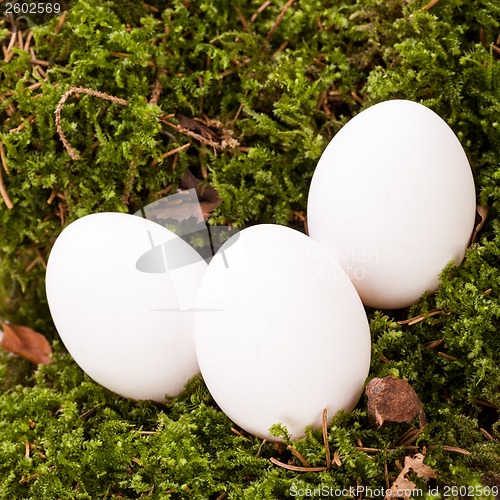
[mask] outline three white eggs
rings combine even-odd
[[[179,395],[188,379],[200,372],[220,408],[241,428],[262,438],[275,439],[268,431],[273,424],[282,423],[294,440],[303,436],[307,426],[319,428],[323,409],[330,414],[352,410],[360,398],[370,366],[371,338],[364,305],[380,308],[401,308],[417,301],[424,292],[436,290],[440,271],[451,259],[460,264],[471,234],[475,215],[475,192],[470,166],[457,138],[443,120],[424,106],[399,99],[375,105],[352,119],[332,140],[320,160],[313,177],[308,200],[309,237],[290,228],[266,224],[246,228],[224,244],[208,265],[190,245],[164,227],[141,217],[112,213],[91,214],[70,224],[56,240],[49,259],[46,280],[47,297],[54,323],[67,349],[84,371],[96,381],[124,397],[165,401],[165,397]],[[159,256],[165,264],[162,272],[148,271],[147,254]]]

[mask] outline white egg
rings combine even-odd
[[[337,257],[353,282],[364,304],[378,308],[402,308],[416,302],[424,292],[434,292],[438,286],[440,272],[452,259],[456,265],[461,263],[473,229],[475,217],[475,187],[468,159],[459,141],[450,128],[439,116],[425,106],[405,100],[393,100],[374,105],[350,120],[334,137],[322,155],[313,176],[308,198],[308,221],[310,236],[322,244]]]
[[[46,276],[46,288],[49,306],[56,327],[65,346],[82,369],[97,382],[120,395],[138,400],[145,399],[165,401],[165,394],[174,396],[181,392],[187,380],[199,372],[194,343],[194,314],[189,308],[194,306],[198,287],[206,265],[197,252],[176,235],[158,224],[135,216],[117,213],[98,213],[78,219],[63,230],[54,245],[49,258]]]
[[[259,225],[242,230],[235,241],[230,239],[212,259],[203,277],[198,294],[195,334],[196,348],[201,371],[208,388],[220,408],[241,428],[262,438],[276,440],[269,433],[269,427],[279,423],[284,424],[294,439],[304,436],[306,426],[320,428],[323,409],[327,409],[330,417],[340,410],[351,411],[358,401],[369,370],[371,341],[367,318],[360,299],[348,277],[333,257],[320,245],[305,235],[289,228],[273,225]]]

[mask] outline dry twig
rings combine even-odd
[[[438,315],[442,313],[442,310],[438,309],[435,309],[425,313],[417,316],[406,320],[398,321],[397,324],[402,325],[406,325],[411,326],[420,322],[424,320],[425,319]]]
[[[179,124],[174,124],[167,120],[168,116],[160,118],[163,123],[171,127],[180,133],[196,140],[206,146],[210,146],[216,155],[217,150],[224,150],[228,148],[235,148],[239,146],[239,143],[224,126],[220,121],[206,118],[205,120],[188,118],[178,114]],[[213,131],[209,127],[217,128],[221,131],[221,135]]]
[[[236,12],[237,16],[241,23],[244,31],[247,32],[248,32],[248,23],[243,14],[239,8],[236,4],[233,4],[233,6]]]
[[[261,13],[272,3],[271,0],[266,0],[257,10],[252,16],[250,20],[251,23],[253,23],[256,19],[260,13]]]
[[[119,104],[123,105],[127,105],[128,101],[105,93],[82,87],[70,87],[70,89],[63,94],[55,110],[56,120],[55,124],[60,138],[68,153],[73,160],[77,160],[81,157],[74,151],[69,144],[63,131],[61,125],[61,110],[68,97],[74,93],[83,93]]]
[[[290,452],[301,462],[304,467],[310,467],[310,465],[303,455],[294,447],[292,445],[288,445],[287,447]]]
[[[150,103],[155,105],[158,104],[161,94],[163,90],[163,86],[160,79],[161,77],[166,75],[167,71],[164,69],[160,69],[158,72],[156,81],[153,85],[151,94]]]
[[[6,190],[3,180],[2,168],[0,168],[0,194],[6,205],[8,209],[12,209],[14,205],[13,204]],[[0,154],[3,167],[8,174],[8,169],[5,157],[5,153],[3,148],[3,144],[0,143]]]
[[[426,11],[430,9],[434,6],[440,1],[438,0],[431,0],[430,2],[421,8],[421,11]]]
[[[26,118],[18,127],[13,128],[9,130],[9,133],[14,133],[18,132],[22,130],[26,127],[27,124],[30,124],[36,121],[36,115],[32,114]]]
[[[173,149],[166,152],[161,155],[160,160],[156,159],[151,162],[150,166],[154,166],[158,164],[159,162],[164,160],[166,158],[180,152],[181,151],[187,149],[190,145],[191,147],[191,143],[187,143],[182,146]]]
[[[288,0],[288,1],[281,12],[273,25],[266,36],[266,40],[270,40],[276,30],[283,19],[286,13],[292,5],[293,4],[295,0]]]
[[[487,439],[491,441],[495,441],[495,439],[492,434],[491,434],[483,428],[480,428],[480,431],[483,435]]]
[[[15,44],[16,40],[16,32],[14,29],[11,34],[11,38],[10,39],[9,44],[6,49],[7,53],[10,53]]]
[[[265,438],[260,445],[257,452],[255,456],[258,457],[261,455],[262,450],[263,446],[267,443],[267,441]]]
[[[65,21],[67,13],[67,11],[64,11],[64,12],[59,19],[58,23],[54,30],[54,34],[58,34],[60,31]]]
[[[328,469],[325,467],[303,467],[286,464],[282,462],[281,462],[273,457],[272,458],[271,456],[270,461],[274,464],[285,469],[290,470],[296,472],[320,472],[325,471]]]
[[[4,148],[3,143],[0,142],[0,159],[3,167],[7,175],[9,175],[9,171]]]
[[[26,40],[23,47],[22,47],[24,51],[28,51],[32,40],[33,34],[34,33],[30,30],[28,33]]]
[[[326,466],[328,470],[331,466],[331,458],[329,446],[328,441],[327,415],[327,409],[325,408],[322,413],[322,433],[326,456]]]
[[[239,431],[236,429],[232,427],[230,428],[231,432],[236,435],[240,437],[245,438],[244,434],[243,434]]]

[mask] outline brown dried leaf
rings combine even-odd
[[[368,413],[370,421],[373,426],[376,423],[379,427],[396,423],[401,423],[410,422],[420,415],[420,425],[422,428],[425,424],[425,417],[421,403],[414,389],[409,385],[407,381],[398,379],[392,376],[388,376],[383,378],[375,378],[370,381],[365,388],[365,392],[368,398]]]
[[[424,455],[417,453],[413,458],[409,456],[405,457],[405,465],[387,493],[386,495],[386,499],[395,498],[401,498],[405,500],[409,500],[416,488],[416,484],[405,476],[410,473],[411,470],[426,482],[432,478],[436,478],[436,473],[432,468],[423,463]]]
[[[475,243],[478,233],[483,226],[486,220],[488,213],[488,209],[487,207],[483,207],[479,205],[476,205],[476,221],[475,228],[472,235],[471,240],[471,244]]]
[[[386,493],[386,499],[393,498],[401,498],[405,500],[410,500],[413,492],[416,488],[416,484],[414,482],[403,477],[402,478],[400,474],[393,484],[390,489],[390,493]]]
[[[1,344],[4,349],[10,352],[21,356],[36,364],[47,364],[52,362],[50,355],[52,352],[51,346],[45,337],[41,334],[28,327],[4,323],[1,324],[3,331],[3,336],[1,340]]]
[[[405,467],[403,470],[407,469],[409,472],[409,469],[413,470],[417,475],[419,477],[427,481],[432,478],[436,479],[436,474],[434,470],[430,467],[423,463],[424,459],[424,455],[418,452],[413,458],[409,456],[405,457]]]

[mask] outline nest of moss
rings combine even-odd
[[[81,0],[62,17],[22,33],[12,33],[7,17],[0,32],[4,60],[0,61],[0,318],[40,330],[53,342],[54,363],[34,368],[27,360],[0,355],[0,498],[270,498],[301,496],[379,497],[399,476],[407,458],[421,453],[436,477],[419,476],[414,469],[406,477],[428,497],[494,497],[500,486],[500,352],[497,345],[500,326],[500,181],[498,155],[500,148],[500,5],[490,0],[441,2],[349,0],[328,1],[191,1]],[[420,101],[444,118],[461,140],[473,167],[479,205],[488,209],[488,217],[460,267],[449,266],[442,272],[440,289],[405,311],[368,311],[373,339],[371,378],[392,375],[408,381],[418,394],[428,421],[423,428],[412,422],[377,428],[370,425],[364,396],[353,413],[335,415],[325,432],[309,430],[304,439],[279,445],[262,441],[236,428],[214,403],[200,377],[191,381],[182,395],[167,405],[124,400],[92,382],[76,365],[59,342],[49,314],[44,289],[44,267],[53,242],[64,226],[85,214],[102,211],[133,212],[176,189],[188,172],[216,189],[222,202],[211,207],[210,222],[240,227],[268,221],[304,230],[306,196],[314,167],[329,140],[349,118],[371,104],[394,97]]]

